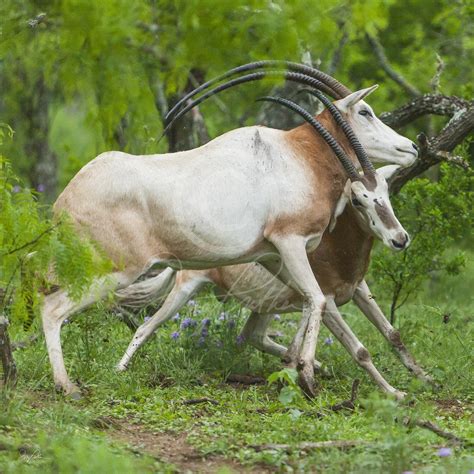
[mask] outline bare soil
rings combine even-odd
[[[204,456],[196,451],[196,449],[187,442],[187,435],[183,433],[179,435],[163,432],[153,432],[141,425],[126,421],[120,421],[114,420],[111,429],[107,431],[108,436],[115,441],[128,445],[133,452],[153,457],[160,461],[175,465],[178,473],[267,473],[271,471],[263,466],[245,467],[233,461],[220,456]]]

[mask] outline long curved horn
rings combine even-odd
[[[375,169],[368,157],[366,152],[362,146],[348,122],[344,119],[342,115],[335,105],[325,96],[320,91],[312,89],[304,89],[304,91],[314,96],[323,103],[323,104],[329,111],[338,125],[340,126],[354,150],[363,170],[366,175],[372,175],[375,173]]]
[[[331,76],[321,71],[310,66],[293,62],[280,60],[263,60],[239,66],[230,70],[225,73],[202,84],[179,100],[166,115],[165,120],[169,121],[186,102],[197,94],[213,85],[226,79],[244,72],[265,68],[284,67],[289,71],[301,73],[316,79],[325,84],[330,91],[329,95],[336,99],[342,98],[352,93],[349,89]]]
[[[352,181],[362,180],[361,178],[352,162],[345,153],[336,140],[322,124],[315,119],[312,115],[300,106],[290,100],[279,97],[266,96],[257,100],[262,101],[268,101],[277,103],[284,106],[297,113],[316,130],[330,147],[336,155]]]
[[[244,83],[263,79],[270,76],[279,77],[283,77],[288,80],[304,84],[308,86],[320,89],[331,94],[330,88],[318,80],[304,74],[282,70],[284,71],[264,71],[253,73],[233,79],[218,86],[208,91],[197,99],[193,101],[176,113],[176,114],[166,126],[159,139],[160,140],[179,118],[192,108],[198,105],[208,98],[217,93],[237,85]]]

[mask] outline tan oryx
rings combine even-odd
[[[368,227],[360,222],[357,206],[361,205],[354,198],[338,218],[332,231],[327,228],[318,247],[308,254],[309,262],[320,287],[326,298],[326,306],[322,321],[361,367],[365,369],[382,390],[401,399],[405,394],[388,383],[375,367],[367,350],[352,331],[337,309],[352,299],[363,313],[383,335],[394,349],[404,365],[423,382],[432,382],[431,377],[418,365],[401,340],[400,334],[388,321],[372,296],[364,277],[368,267],[374,238]],[[160,302],[162,306],[157,313],[137,330],[132,349],[126,352],[119,365],[118,370],[125,370],[133,353],[142,345],[159,326],[171,318],[202,288],[210,283],[216,285],[215,294],[221,299],[233,296],[252,311],[241,333],[241,338],[263,352],[267,352],[285,360],[288,349],[274,341],[268,336],[268,328],[276,313],[287,313],[299,311],[304,307],[301,294],[283,283],[259,264],[250,263],[203,270],[185,270],[178,272],[174,286],[163,288],[163,274],[138,283],[117,292],[119,304],[138,307]],[[387,166],[377,170],[386,177],[398,167]]]
[[[351,151],[348,156],[341,149],[336,158],[324,139],[315,132],[318,124],[310,115],[303,117],[310,122],[287,132],[263,127],[246,127],[231,131],[194,150],[164,155],[135,156],[117,152],[103,153],[80,170],[56,201],[55,211],[68,213],[79,228],[100,245],[117,267],[112,274],[95,282],[80,302],[73,302],[62,289],[46,297],[42,309],[43,325],[55,383],[70,395],[78,394],[78,388],[69,380],[64,364],[60,341],[60,326],[67,317],[104,297],[109,291],[127,286],[151,266],[179,269],[202,269],[225,265],[258,261],[303,295],[302,342],[295,349],[303,383],[310,393],[313,383],[313,362],[317,335],[326,300],[312,272],[306,253],[317,247],[325,230],[350,199],[358,199],[364,204],[358,210],[360,217],[385,244],[398,251],[408,245],[408,236],[393,214],[384,178],[376,173],[364,154],[358,156],[365,175],[360,175],[355,168],[356,158]],[[411,142],[392,131],[372,141],[371,122],[361,125],[357,115],[363,98],[374,89],[370,88],[350,94],[336,104],[349,117],[353,116],[354,129],[367,151],[383,150],[388,155],[392,149],[411,149]],[[345,150],[350,150],[346,136],[335,123],[329,112],[318,115],[319,122],[334,135]],[[286,78],[314,86],[315,79],[300,73],[284,72]],[[313,69],[314,75],[324,82],[327,77]],[[325,82],[325,90],[335,88],[336,80],[331,85]],[[375,198],[382,206],[383,212],[373,204]],[[171,282],[174,272],[166,272]],[[333,90],[332,96],[342,95]]]

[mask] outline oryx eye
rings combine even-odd
[[[359,111],[359,114],[363,116],[365,116],[372,117],[372,113],[367,109],[362,109],[364,110]]]
[[[362,206],[362,203],[356,198],[352,198],[352,204],[355,206]]]

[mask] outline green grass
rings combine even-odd
[[[371,353],[377,367],[392,384],[410,394],[406,402],[398,404],[380,393],[370,379],[357,367],[339,344],[323,344],[329,334],[324,329],[319,341],[318,356],[332,376],[320,380],[320,396],[312,402],[299,397],[285,406],[280,401],[278,384],[240,387],[224,383],[229,372],[265,376],[280,369],[279,361],[238,343],[235,336],[247,313],[232,303],[224,307],[209,295],[200,296],[197,306],[187,306],[179,321],[168,323],[137,355],[127,373],[118,375],[113,369],[129,341],[132,333],[103,306],[82,314],[63,328],[64,353],[71,378],[80,381],[85,397],[76,403],[55,394],[43,340],[15,354],[21,375],[16,392],[3,396],[0,417],[0,472],[12,473],[35,472],[181,472],[184,466],[176,465],[145,447],[131,448],[115,436],[124,426],[136,424],[145,433],[166,433],[177,438],[185,432],[189,444],[201,455],[218,456],[222,465],[229,463],[229,473],[237,464],[246,469],[286,472],[377,472],[469,473],[474,467],[474,457],[468,448],[453,447],[451,456],[439,457],[438,448],[450,445],[430,431],[404,424],[406,417],[428,419],[463,438],[473,439],[472,420],[473,413],[472,326],[474,305],[468,291],[473,285],[474,268],[471,261],[469,270],[461,276],[436,282],[417,300],[400,309],[397,322],[403,339],[417,359],[437,380],[441,388],[435,391],[412,378],[379,335],[351,304],[343,308],[346,319]],[[295,445],[301,441],[358,440],[366,444],[345,450],[334,448],[307,452],[275,450],[257,452],[251,445],[274,443]],[[362,380],[355,412],[343,411],[334,413],[327,407],[349,398],[354,378]],[[183,331],[178,325],[186,316],[200,321],[207,316],[212,321],[205,342],[200,341],[202,325]],[[285,335],[279,338],[287,344],[298,318],[298,314],[283,316],[273,327]],[[182,401],[209,396],[218,404],[184,405]],[[223,310],[229,314],[222,322],[218,317]],[[180,337],[175,341],[170,334],[180,330]],[[229,324],[229,318],[236,321],[236,328]]]

